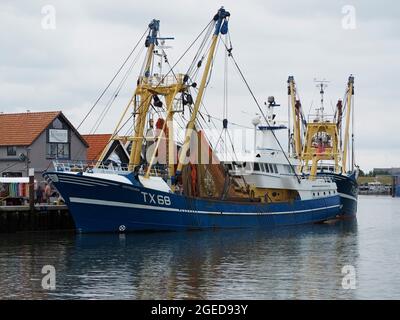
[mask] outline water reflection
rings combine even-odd
[[[0,236],[0,298],[67,299],[97,298],[112,299],[271,299],[355,298],[356,290],[343,290],[341,268],[349,264],[358,267],[357,221],[343,221],[333,224],[324,224],[268,230],[230,230],[205,232],[149,233],[119,235],[29,234]],[[55,265],[57,272],[56,291],[41,290],[41,267],[47,264]]]

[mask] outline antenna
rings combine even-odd
[[[328,87],[328,83],[331,81],[329,81],[324,78],[321,80],[314,78],[314,82],[316,83],[316,87],[320,89],[321,100],[320,101],[321,103],[320,108],[316,108],[317,114],[317,120],[320,121],[320,120],[323,121],[324,113],[324,93],[325,93],[324,89]],[[321,120],[320,118],[321,116]]]
[[[168,63],[168,59],[167,57],[166,50],[172,48],[172,46],[169,46],[165,45],[165,41],[168,40],[174,40],[174,38],[172,37],[157,37],[156,39],[161,41],[157,41],[153,54],[159,58],[159,63],[158,61],[157,65],[159,69],[159,75],[161,78],[162,74],[162,69],[163,63]]]
[[[267,114],[268,120],[272,122],[274,126],[276,123],[275,119],[276,115],[273,108],[280,106],[280,104],[277,104],[275,101],[275,100],[274,96],[269,96],[268,99],[268,106],[266,101],[265,103],[264,101],[264,105],[267,106]]]

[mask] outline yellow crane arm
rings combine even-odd
[[[294,77],[293,76],[289,76],[288,81],[288,93],[290,97],[290,101],[292,109],[293,119],[293,124],[294,144],[294,148],[295,156],[300,157],[301,157],[302,150],[301,133],[300,129],[301,125],[301,116],[300,101],[296,101],[296,94],[297,92],[295,84]]]
[[[346,116],[346,120],[344,136],[343,152],[342,165],[342,173],[346,173],[347,158],[348,154],[349,138],[349,133],[351,116],[352,108],[352,97],[354,94],[354,76],[351,75],[348,80],[347,89],[347,99]]]

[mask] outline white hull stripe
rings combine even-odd
[[[66,179],[72,181],[76,181],[93,184],[98,184],[107,186],[109,185],[118,186],[119,184],[114,181],[115,180],[101,179],[99,178],[94,176],[94,177],[82,175],[74,174],[57,174],[58,179],[61,180]]]
[[[95,185],[85,183],[81,183],[76,181],[71,182],[73,181],[62,180],[58,180],[63,183],[75,185],[79,185],[91,187],[95,187]]]
[[[69,183],[75,183],[86,184],[92,186],[96,185],[103,186],[108,186],[108,183],[104,183],[87,179],[83,179],[72,177],[59,176],[59,181]]]
[[[183,212],[191,213],[212,214],[240,215],[257,215],[290,214],[302,213],[306,212],[319,211],[324,209],[328,209],[340,207],[340,205],[335,205],[326,207],[322,207],[304,210],[291,211],[281,212],[265,212],[261,213],[257,212],[256,213],[242,212],[232,212],[210,211],[202,211],[176,208],[162,207],[147,205],[127,203],[123,202],[109,201],[94,199],[71,197],[69,202],[76,203],[80,203],[84,204],[97,205],[110,206],[131,208],[151,210],[165,211],[176,212],[176,211]]]
[[[357,198],[354,197],[343,193],[338,193],[339,196],[344,198],[352,200],[357,202],[358,201]]]

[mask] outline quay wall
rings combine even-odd
[[[34,210],[30,210],[29,206],[0,206],[0,233],[11,233],[27,231],[40,231],[63,230],[75,230],[74,222],[66,206],[62,205],[47,205],[45,206],[36,206]]]

